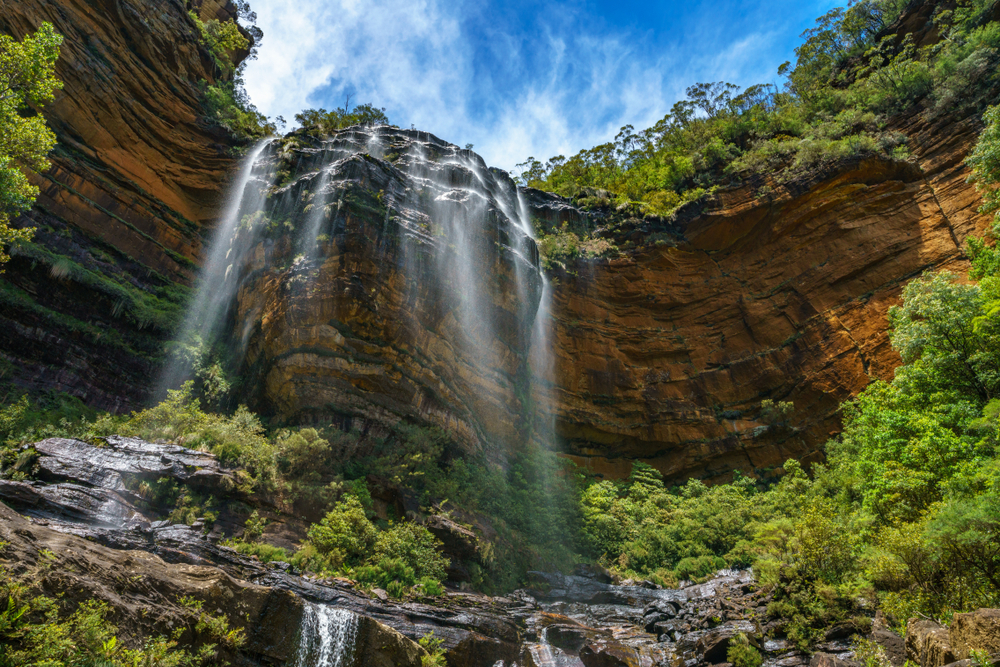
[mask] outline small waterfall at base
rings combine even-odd
[[[301,627],[301,635],[299,647],[294,667],[355,667],[355,648],[358,626],[358,617],[351,612],[324,605],[306,602]]]
[[[584,663],[577,656],[569,655],[559,648],[552,646],[547,638],[548,627],[542,629],[539,635],[539,643],[526,645],[530,657],[531,667],[584,667]]]

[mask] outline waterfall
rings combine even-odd
[[[539,644],[527,644],[527,648],[533,667],[585,667],[579,657],[567,654],[561,649],[550,644],[547,637],[548,627],[544,627],[539,634]]]
[[[267,196],[267,189],[274,177],[266,164],[261,164],[261,158],[273,140],[265,139],[258,143],[244,159],[232,185],[223,214],[208,246],[208,256],[200,272],[199,281],[195,296],[185,315],[184,321],[174,342],[175,349],[162,374],[158,386],[158,395],[191,379],[192,369],[202,362],[205,354],[224,324],[225,317],[238,289],[238,276],[234,275],[233,266],[243,259],[243,254],[252,241],[253,229],[247,216],[260,210]]]
[[[161,392],[194,377],[202,363],[220,361],[229,373],[252,369],[240,388],[254,400],[269,401],[264,374],[275,367],[266,343],[278,340],[312,353],[353,361],[364,353],[352,343],[332,342],[331,328],[346,327],[348,338],[382,341],[422,365],[409,376],[417,387],[411,407],[431,423],[454,430],[462,443],[477,444],[500,462],[509,450],[498,445],[530,439],[547,446],[552,440],[550,399],[552,363],[547,283],[541,271],[528,207],[520,190],[506,173],[488,168],[480,156],[421,132],[382,126],[348,128],[323,137],[301,134],[259,143],[244,160],[206,255],[197,290],[175,343],[176,354],[161,378]],[[325,388],[321,372],[316,386],[283,385],[281,398],[291,416],[312,409],[321,415],[336,402],[342,384],[328,390],[335,400],[321,399]],[[366,363],[396,364],[395,358],[366,357]],[[384,409],[375,399],[370,413]]]
[[[306,602],[300,632],[300,641],[294,667],[353,667],[355,646],[358,627],[358,617],[350,611]]]

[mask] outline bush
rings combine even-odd
[[[203,611],[200,603],[182,598],[179,602],[188,610],[192,627],[210,642],[197,651],[187,647],[181,647],[177,638],[133,636],[126,642],[107,618],[111,610],[106,603],[87,599],[66,616],[59,613],[62,604],[0,571],[0,599],[5,601],[0,608],[0,667],[20,667],[24,665],[110,667],[133,667],[137,665],[155,664],[161,667],[195,667],[226,664],[217,659],[215,645],[224,644],[231,648],[239,648],[245,639],[241,629],[231,629],[227,617],[213,615]],[[142,648],[127,648],[129,643]]]
[[[419,578],[431,578],[439,581],[445,579],[445,569],[450,561],[439,552],[443,546],[425,527],[409,522],[392,524],[388,530],[379,532],[375,543],[373,559],[399,561],[403,563]],[[406,585],[413,585],[412,581]]]
[[[321,522],[310,527],[307,534],[309,543],[325,560],[323,570],[335,571],[346,565],[355,565],[365,561],[372,553],[378,538],[378,531],[367,518],[364,508],[355,496],[347,496],[333,508]]]
[[[727,652],[727,661],[735,667],[761,667],[763,660],[762,656],[758,649],[751,645],[746,635],[742,633],[737,633],[730,643]]]

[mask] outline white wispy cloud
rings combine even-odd
[[[265,37],[258,59],[247,67],[246,84],[253,101],[265,114],[291,119],[303,108],[343,106],[345,92],[352,93],[352,103],[367,102],[386,107],[392,122],[420,127],[456,144],[472,143],[489,163],[509,170],[529,155],[542,159],[579,150],[611,139],[626,122],[641,128],[656,123],[682,95],[686,86],[697,81],[728,80],[743,84],[772,80],[774,69],[790,50],[789,31],[802,30],[795,17],[774,20],[775,5],[756,2],[744,16],[718,16],[706,1],[704,20],[686,23],[673,40],[659,39],[654,30],[615,29],[587,14],[585,5],[551,0],[529,25],[518,25],[491,8],[491,2],[465,3],[460,0],[253,0]],[[815,8],[784,0],[804,16],[816,15],[835,3],[828,0],[814,0]]]

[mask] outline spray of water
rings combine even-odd
[[[219,225],[210,241],[208,257],[200,272],[198,288],[175,340],[176,346],[172,357],[166,366],[158,384],[160,394],[179,385],[190,378],[193,363],[197,363],[205,345],[209,345],[222,328],[227,312],[235,297],[238,286],[238,264],[251,242],[252,230],[243,224],[244,217],[261,209],[266,198],[266,192],[274,177],[261,158],[272,142],[269,138],[257,144],[245,158],[234,182]]]

